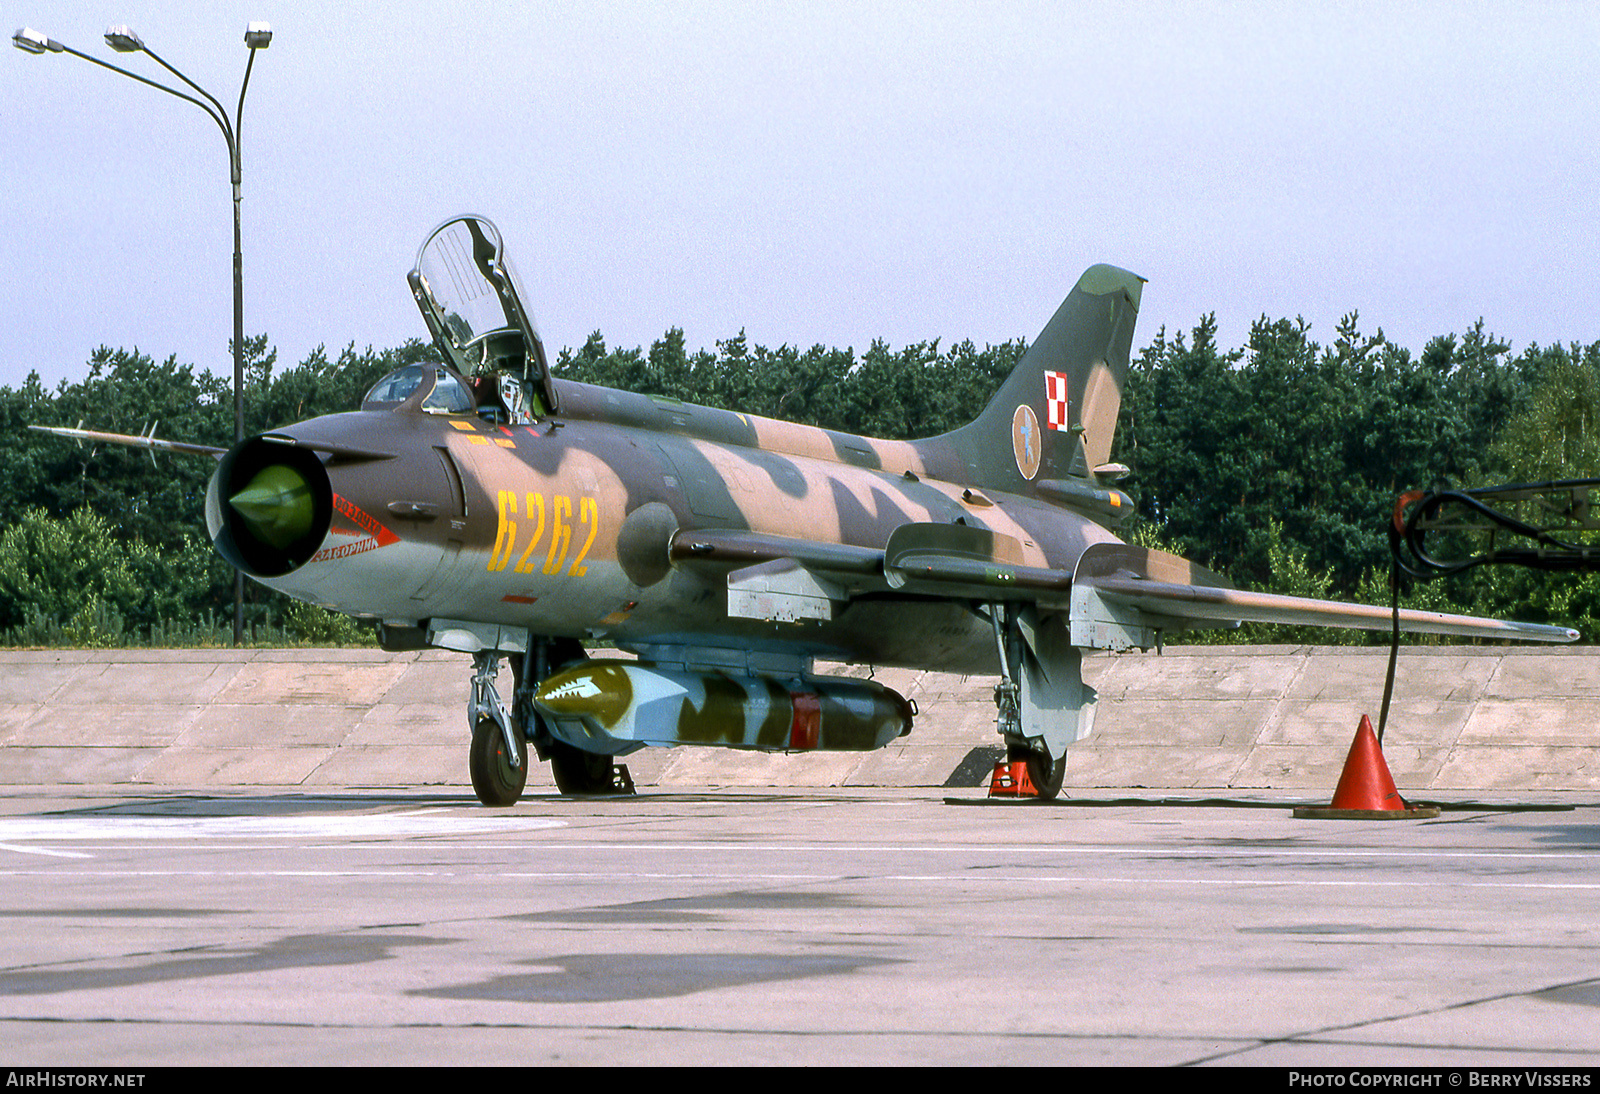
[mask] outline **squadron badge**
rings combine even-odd
[[[1042,453],[1042,443],[1038,419],[1031,407],[1020,404],[1013,415],[1012,435],[1014,452],[1017,467],[1024,478],[1031,481],[1039,470]]]

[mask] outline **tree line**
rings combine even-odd
[[[1118,534],[1192,558],[1246,588],[1386,603],[1388,566],[1384,527],[1398,492],[1412,488],[1593,476],[1600,457],[1600,342],[1512,349],[1483,326],[1433,339],[1417,354],[1361,329],[1352,312],[1321,345],[1303,320],[1258,320],[1243,347],[1223,349],[1211,315],[1186,332],[1159,331],[1132,361],[1112,457],[1134,472],[1122,485],[1137,506]],[[84,377],[47,390],[36,376],[0,392],[0,643],[15,645],[221,642],[231,613],[232,573],[205,542],[204,499],[211,461],[105,446],[80,446],[27,429],[30,424],[75,425],[224,446],[232,440],[232,382],[175,361],[103,346],[90,357]],[[895,349],[876,341],[867,350],[752,346],[743,334],[691,352],[676,327],[646,348],[609,349],[600,332],[556,359],[557,376],[889,439],[927,436],[963,425],[985,403],[1027,348],[1022,339],[995,345],[919,343]],[[388,350],[316,352],[283,370],[264,335],[246,341],[246,430],[254,432],[356,407],[370,384],[399,365],[438,360],[433,347],[416,339]],[[1506,616],[1600,631],[1600,578],[1494,569],[1411,590],[1406,603],[1438,610]],[[351,622],[248,583],[247,621],[265,640],[306,643],[362,640]],[[1231,641],[1364,641],[1330,630],[1253,627],[1216,636]]]

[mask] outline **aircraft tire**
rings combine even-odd
[[[591,753],[556,739],[547,747],[552,776],[559,791],[564,795],[613,794],[613,773],[614,758],[610,755]]]
[[[1038,800],[1052,800],[1058,796],[1064,782],[1066,755],[1053,759],[1048,753],[1011,745],[1008,749],[1008,761],[1024,760],[1027,764],[1029,777],[1038,791]]]
[[[522,795],[526,783],[528,760],[528,746],[523,747],[521,767],[512,766],[507,758],[505,745],[499,725],[491,718],[480,718],[474,729],[469,755],[469,769],[475,794],[481,803],[490,807],[506,807],[515,805]]]

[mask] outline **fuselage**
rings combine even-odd
[[[906,597],[885,589],[858,596],[831,619],[781,623],[729,616],[726,559],[699,560],[683,545],[697,533],[747,532],[777,540],[881,553],[895,529],[907,524],[964,524],[997,532],[1021,544],[1023,565],[1070,571],[1087,545],[1116,538],[1087,516],[1034,498],[964,485],[961,452],[943,440],[883,441],[581,384],[559,382],[559,412],[524,424],[500,424],[471,409],[424,408],[418,399],[310,420],[245,443],[224,461],[212,494],[226,497],[293,446],[309,491],[329,495],[282,565],[243,566],[256,580],[298,598],[398,627],[443,618],[579,639],[607,639],[625,648],[662,644],[781,650],[821,658],[977,673],[997,670],[991,625],[951,599]],[[307,462],[314,451],[326,481]]]

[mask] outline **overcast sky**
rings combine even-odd
[[[598,328],[613,346],[646,345],[676,324],[696,348],[745,330],[753,343],[846,346],[1033,337],[1087,265],[1110,261],[1148,278],[1136,346],[1216,312],[1224,346],[1241,345],[1254,318],[1303,315],[1323,342],[1346,311],[1412,349],[1480,318],[1514,344],[1600,340],[1600,5],[1556,2],[1324,3],[646,3],[307,2],[0,0],[5,31],[28,25],[74,48],[156,78],[164,75],[149,57],[115,55],[101,40],[109,23],[130,24],[154,50],[232,108],[245,66],[244,25],[266,19],[275,37],[254,67],[243,122],[246,333],[267,333],[289,365],[320,344],[388,347],[426,333],[404,282],[421,240],[444,218],[473,211],[499,224],[551,349],[579,344]],[[228,373],[231,320],[231,208],[223,137],[196,107],[67,55],[9,51],[0,60],[0,267],[11,317],[0,340],[0,384],[78,376],[96,345],[129,347]]]

